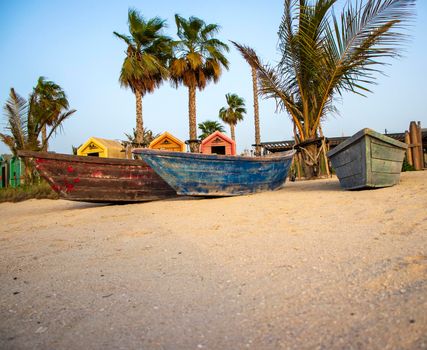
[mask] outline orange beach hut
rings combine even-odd
[[[172,151],[184,152],[185,150],[185,143],[171,134],[167,132],[165,132],[159,136],[152,141],[149,146],[150,149],[154,149]]]
[[[216,131],[210,135],[203,140],[201,144],[200,149],[201,153],[206,154],[234,155],[236,155],[236,146],[235,142],[230,138],[224,134],[218,131]]]

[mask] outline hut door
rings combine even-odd
[[[6,167],[2,167],[1,170],[1,187],[4,188],[6,187]]]
[[[211,148],[211,152],[212,154],[225,155],[226,153],[226,147],[224,146],[212,146]]]

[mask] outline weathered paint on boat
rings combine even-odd
[[[361,130],[326,154],[328,155],[342,187],[346,189],[355,189],[372,188],[393,186],[399,182],[403,159],[407,148],[406,144],[398,141],[367,128]]]
[[[58,193],[61,198],[75,201],[98,202],[142,202],[168,198],[176,196],[176,192],[164,181],[142,160],[135,160],[76,156],[61,154],[25,151],[21,151],[18,156],[33,158],[36,168],[42,177],[46,179],[54,191]]]
[[[269,157],[250,157],[215,155],[210,155],[194,153],[181,153],[141,149],[135,149],[134,153],[139,155],[180,195],[205,196],[234,196],[278,189],[284,184],[292,159],[294,151],[287,152]]]

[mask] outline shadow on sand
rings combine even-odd
[[[331,179],[326,179],[306,180],[302,180],[294,182],[287,181],[285,185],[284,189],[291,192],[315,192],[320,191],[331,192],[344,191],[340,186],[339,180],[336,177]]]

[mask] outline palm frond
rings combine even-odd
[[[172,84],[177,87],[181,83],[188,87],[193,86],[199,89],[203,89],[209,81],[217,82],[222,74],[222,67],[228,69],[229,62],[222,52],[229,50],[227,45],[213,36],[219,31],[219,26],[215,24],[207,24],[202,20],[196,17],[190,17],[188,20],[178,15],[174,15],[177,27],[177,34],[180,40],[176,41],[172,43],[172,48],[174,55],[170,65]],[[183,60],[188,61],[183,70],[177,68],[184,68]],[[181,73],[181,77],[177,76]],[[179,61],[179,63],[174,62]]]
[[[324,107],[335,94],[341,95],[343,91],[350,91],[363,95],[364,92],[369,92],[367,85],[375,84],[375,73],[381,72],[380,68],[384,63],[384,59],[398,57],[401,48],[407,38],[402,31],[406,28],[412,15],[415,1],[409,0],[368,0],[367,2],[357,1],[355,5],[350,4],[344,9],[339,21],[334,15],[332,27],[325,32],[324,46],[326,53],[324,57],[324,64],[327,69],[319,81],[319,91],[321,98],[312,130],[317,127],[324,112]]]
[[[237,43],[233,41],[231,41],[231,42],[238,50],[251,67],[256,67],[260,66],[260,60],[257,55],[255,51],[255,50],[248,46]]]
[[[211,38],[220,31],[221,27],[219,25],[215,24],[209,24],[205,25],[200,34],[202,39],[205,40],[209,40],[207,39]]]
[[[17,152],[18,150],[16,146],[15,139],[11,136],[6,134],[0,133],[0,141],[4,143],[9,148],[13,155],[17,155]]]
[[[131,37],[123,34],[120,34],[114,31],[113,34],[117,36],[117,37],[121,39],[129,46],[133,46],[134,44]]]
[[[5,117],[6,115],[7,123],[6,130],[9,130],[11,134],[15,141],[15,145],[17,149],[22,149],[25,144],[27,133],[27,123],[25,118],[28,113],[28,104],[26,100],[18,94],[17,94],[12,87],[10,91],[9,97],[4,107]]]
[[[59,130],[60,133],[63,129],[62,123],[77,111],[75,109],[71,109],[60,114],[55,122],[52,126],[47,136],[45,141],[42,145],[42,149],[44,147],[47,142],[48,142],[52,135],[56,134]]]

